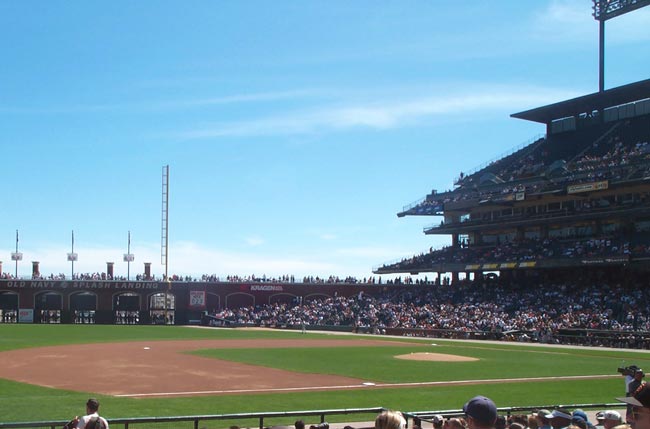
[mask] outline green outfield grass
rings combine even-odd
[[[286,349],[282,348],[201,350],[195,353],[205,356],[303,372],[335,374],[384,383],[461,380],[477,380],[470,385],[397,388],[378,388],[350,391],[340,391],[210,396],[185,398],[143,399],[105,397],[93,393],[91,388],[88,393],[71,392],[18,383],[0,379],[0,421],[5,422],[66,419],[83,411],[83,405],[89,395],[99,396],[105,416],[114,418],[235,413],[381,406],[408,411],[460,408],[469,397],[479,394],[489,395],[500,406],[548,405],[566,403],[610,402],[623,393],[623,380],[617,377],[602,380],[540,381],[514,383],[484,384],[479,380],[504,378],[615,374],[617,366],[634,363],[645,368],[650,367],[650,354],[625,351],[612,351],[576,348],[554,348],[455,341],[402,339],[413,347],[366,347]],[[351,336],[277,331],[251,331],[158,326],[0,325],[0,351],[22,348],[75,343],[234,338],[356,338]],[[394,359],[395,355],[422,351],[452,354],[479,358],[477,362],[419,362]],[[266,424],[287,424],[292,422],[270,422]]]

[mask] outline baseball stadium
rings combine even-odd
[[[504,420],[496,429],[512,428],[514,416],[531,416],[543,410],[587,410],[590,422],[571,421],[576,429],[595,427],[597,411],[618,409],[625,420],[625,404],[615,399],[628,393],[629,379],[650,366],[650,79],[606,89],[604,85],[604,30],[606,21],[650,4],[650,0],[593,0],[594,18],[600,23],[600,86],[597,92],[512,114],[513,119],[544,124],[545,134],[509,154],[456,177],[452,191],[434,192],[398,212],[397,217],[428,216],[437,220],[422,233],[450,237],[453,244],[377,265],[369,278],[213,277],[154,276],[148,263],[134,280],[115,276],[111,262],[101,274],[78,274],[72,277],[43,275],[38,262],[33,262],[31,279],[0,270],[0,429],[64,427],[89,398],[95,398],[111,428],[292,428],[298,419],[314,429],[373,427],[376,415],[385,410],[401,410],[409,427],[436,428],[436,419],[472,416],[462,406],[478,394],[492,399]],[[168,169],[163,169],[163,206],[165,202]]]

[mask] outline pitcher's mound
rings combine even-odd
[[[436,353],[423,352],[419,353],[413,353],[402,355],[394,356],[399,359],[421,361],[444,362],[464,362],[477,361],[478,359],[470,357]]]

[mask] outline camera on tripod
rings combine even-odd
[[[631,365],[629,366],[623,367],[619,367],[617,368],[617,372],[623,375],[628,376],[634,377],[634,375],[638,372],[644,373],[642,369],[635,365]]]

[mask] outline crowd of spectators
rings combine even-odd
[[[620,136],[616,135],[610,138],[604,146],[610,149],[605,153],[595,145],[594,150],[583,155],[569,166],[570,170],[577,172],[596,171],[606,169],[612,169],[633,163],[641,158],[646,158],[650,153],[650,144],[646,141],[637,141],[633,144],[626,145],[622,140]]]
[[[650,159],[650,143],[646,137],[639,137],[633,132],[627,135],[629,122],[602,141],[596,141],[585,147],[578,145],[561,145],[565,152],[555,153],[562,158],[552,156],[552,151],[546,147],[555,143],[545,139],[539,140],[511,155],[494,162],[489,166],[471,175],[462,175],[456,183],[457,188],[439,194],[433,193],[417,205],[406,211],[410,214],[436,214],[447,203],[471,200],[483,201],[500,199],[518,192],[529,194],[548,191],[561,186],[605,180],[618,181],[630,178],[645,177]],[[478,183],[487,173],[492,173],[494,180]],[[559,162],[562,166],[552,171],[548,170]],[[572,148],[574,152],[566,151],[567,147]]]
[[[560,342],[560,332],[569,329],[626,332],[630,333],[650,331],[650,289],[608,282],[602,280],[595,282],[570,281],[508,286],[467,281],[447,286],[415,286],[381,295],[360,294],[347,297],[341,296],[297,302],[245,307],[236,309],[224,309],[213,313],[214,318],[228,323],[270,326],[346,326],[356,329],[384,332],[390,328],[449,331],[455,333],[490,333],[495,338],[504,338],[510,333],[519,332],[518,339],[543,342]]]
[[[178,275],[174,274],[169,276],[169,280],[175,282],[217,282],[240,283],[296,283],[319,284],[382,284],[382,278],[372,276],[360,278],[352,276],[341,277],[334,275],[319,277],[321,276],[305,276],[301,278],[297,278],[293,275],[270,276],[264,275],[259,276],[254,274],[249,276],[229,275],[222,277],[215,274],[204,274],[197,277],[186,275]],[[127,277],[123,276],[112,276],[103,272],[101,273],[75,273],[74,276],[67,276],[63,273],[57,274],[52,274],[45,276],[40,274],[31,276],[30,279],[35,280],[48,280],[61,281],[68,280],[91,281],[127,281]],[[131,281],[168,281],[164,274],[162,276],[136,274]],[[0,279],[5,280],[17,280],[22,278],[6,272],[0,273]],[[385,282],[391,284],[393,280]]]
[[[190,276],[183,277],[182,280],[188,281],[195,281],[249,283],[294,283],[298,282],[312,284],[356,284],[358,283],[371,284],[381,280],[372,277],[359,279],[353,276],[341,277],[335,275],[331,275],[327,277],[311,276],[305,276],[301,279],[289,274],[278,276],[268,276],[264,275],[260,276],[254,275],[247,276],[233,275],[229,275],[223,278],[215,274],[205,274],[198,278],[194,278]],[[179,276],[173,276],[171,280],[181,280]]]
[[[581,240],[563,240],[556,238],[516,240],[498,245],[477,245],[449,246],[436,250],[431,249],[427,252],[406,258],[398,262],[382,266],[379,271],[389,272],[397,270],[426,270],[436,265],[443,264],[474,263],[500,263],[538,261],[552,259],[564,260],[569,259],[609,257],[623,257],[627,258],[648,256],[648,248],[643,243],[632,245],[627,241],[614,237],[609,238],[593,238]]]

